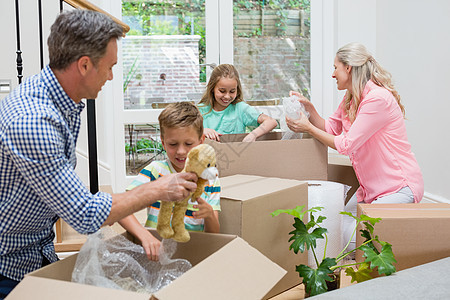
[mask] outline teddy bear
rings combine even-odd
[[[216,157],[214,149],[210,145],[204,144],[200,144],[189,151],[184,168],[182,172],[194,172],[198,177],[196,190],[184,200],[177,202],[161,202],[160,210],[158,216],[157,231],[161,237],[167,239],[171,238],[178,242],[186,242],[190,240],[189,232],[185,229],[184,219],[189,200],[196,201],[196,199],[202,195],[206,183],[210,180],[214,179],[219,175],[216,166]]]

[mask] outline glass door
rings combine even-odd
[[[244,98],[250,105],[254,105],[266,113],[279,120],[281,111],[279,107],[281,97],[288,97],[290,90],[302,92],[306,98],[310,98],[310,0],[291,1],[287,0],[258,1],[247,1],[233,0],[233,61],[239,72],[243,88]]]
[[[142,168],[153,160],[159,160],[164,158],[164,151],[160,141],[157,117],[162,109],[172,102],[189,101],[195,103],[199,101],[205,88],[207,68],[213,65],[206,64],[206,38],[205,1],[200,0],[190,1],[185,0],[167,1],[158,0],[148,1],[123,0],[122,5],[122,20],[129,25],[131,30],[122,41],[123,75],[123,92],[124,96],[123,107],[126,122],[124,126],[126,176],[136,175]]]
[[[119,135],[115,137],[114,166],[114,184],[117,190],[124,190],[141,168],[152,160],[164,157],[159,138],[158,115],[168,103],[178,101],[199,101],[204,90],[209,74],[214,66],[221,63],[233,63],[240,73],[243,86],[245,100],[267,114],[277,119],[281,117],[280,98],[288,95],[290,90],[302,91],[308,98],[310,93],[309,0],[293,1],[273,1],[199,0],[122,0],[122,18],[132,29],[122,41],[121,51],[123,64],[123,102],[115,102],[114,115],[114,132]]]

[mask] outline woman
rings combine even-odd
[[[424,186],[421,171],[407,139],[404,117],[405,110],[400,101],[400,97],[393,85],[391,79],[391,74],[380,66],[363,45],[356,43],[351,43],[339,49],[336,54],[332,77],[336,79],[338,90],[347,90],[344,98],[335,113],[327,120],[320,117],[311,102],[296,92],[291,92],[291,95],[296,95],[310,114],[309,121],[304,115],[298,120],[286,118],[288,127],[295,132],[307,132],[324,144],[336,150],[340,153],[349,156],[360,184],[359,188],[345,208],[356,216],[356,203],[417,203],[421,201],[424,190]]]

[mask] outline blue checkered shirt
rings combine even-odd
[[[44,257],[53,262],[57,260],[53,243],[54,237],[53,226],[59,216],[76,230],[84,234],[93,233],[99,229],[110,213],[112,202],[111,195],[100,192],[94,195],[90,193],[75,172],[76,158],[75,148],[80,126],[80,114],[84,107],[84,103],[76,104],[64,91],[51,69],[47,66],[38,74],[29,78],[4,99],[0,101],[0,274],[15,280],[21,280],[26,273],[40,268]]]

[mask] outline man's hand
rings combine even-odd
[[[197,175],[193,173],[179,173],[167,175],[160,177],[155,181],[151,182],[155,184],[160,191],[160,198],[157,200],[166,201],[181,201],[187,197],[196,190],[197,186],[196,182],[197,180]]]

